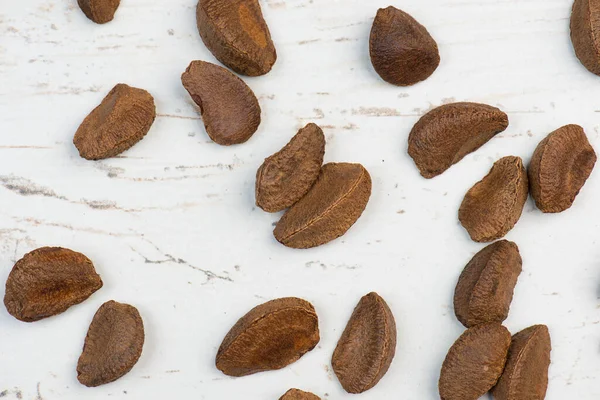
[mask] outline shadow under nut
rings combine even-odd
[[[249,76],[257,76],[266,74],[270,71],[277,58],[276,50],[272,41],[268,27],[264,19],[258,0],[199,0],[197,7],[197,24],[200,35],[206,46],[217,59],[237,73]]]

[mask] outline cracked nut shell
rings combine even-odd
[[[464,102],[443,105],[432,110],[421,117],[411,130],[408,141],[408,153],[412,157],[422,176],[426,178],[432,178],[441,174],[468,154],[480,148],[494,136],[508,128],[508,116],[497,108],[484,104]]]
[[[498,383],[492,390],[494,400],[541,400],[545,398],[548,382],[548,371],[550,363],[551,341],[547,325],[534,325],[514,335],[509,349],[507,362],[503,373]]]
[[[197,7],[197,24],[200,35],[206,46],[219,61],[238,73],[249,76],[264,75],[270,71],[277,58],[276,50],[272,41],[268,27],[264,19],[258,0],[200,0]]]
[[[600,44],[599,40],[600,28],[600,0],[575,0],[572,9],[570,22],[571,40],[577,57],[584,66],[591,72],[600,76]]]
[[[409,86],[426,79],[439,67],[440,59],[437,44],[425,27],[408,14],[392,6],[383,9],[379,9],[372,25],[369,42],[370,56],[373,67],[383,80],[389,83],[400,86]]]
[[[281,396],[279,400],[321,400],[319,397],[311,393],[302,391],[297,389],[290,389],[290,390],[286,392],[283,396]]]
[[[120,0],[78,0],[78,4],[80,8],[86,16],[89,19],[98,24],[103,24],[112,21],[114,17],[114,15],[120,4]]]
[[[266,159],[257,172],[256,185],[256,203],[259,207],[268,212],[277,212],[292,206],[308,192],[318,178],[322,166],[325,149],[325,138],[320,127],[312,122],[300,130],[284,148]]]
[[[307,301],[297,298],[290,297],[273,300],[260,305],[252,309],[236,323],[226,335],[217,353],[216,360],[216,367],[227,375],[239,377],[265,371],[280,369],[296,361],[316,346],[320,339],[318,325],[318,318],[313,306]]]
[[[528,183],[527,174],[520,157],[506,156],[495,162],[489,173],[466,193],[459,210],[459,220],[474,242],[489,242],[500,238],[513,228],[520,217],[528,195]]]
[[[216,143],[222,145],[232,145],[246,142],[256,131],[261,121],[261,110],[257,99],[252,90],[238,77],[224,68],[204,61],[192,61],[181,77],[183,85],[200,109],[203,121],[208,135]]]
[[[72,306],[81,303],[104,285],[92,263],[85,255],[68,249],[57,247],[43,247],[32,251],[26,255],[15,264],[7,279],[4,303],[8,312],[17,319],[26,322],[31,322],[62,313]]]
[[[341,163],[330,163],[323,166],[316,182],[306,195],[291,207],[283,216],[277,224],[274,230],[274,236],[281,243],[288,247],[295,248],[311,248],[327,243],[343,235],[358,219],[367,205],[371,192],[371,179],[367,170],[361,164]]]
[[[108,301],[101,306],[94,316],[85,339],[83,350],[77,365],[77,379],[84,385],[90,387],[96,387],[116,380],[129,372],[137,362],[141,355],[145,338],[143,322],[137,309],[133,306],[112,301]]]
[[[438,386],[441,400],[476,400],[489,391],[498,381],[504,369],[511,340],[510,334],[505,327],[497,323],[489,323],[475,326],[465,331],[451,347],[443,363]]]
[[[129,86],[125,84],[117,84],[102,101],[84,120],[75,134],[73,142],[82,157],[89,160],[98,160],[115,156],[130,148],[145,137],[155,119],[156,115],[154,99],[147,91]]]
[[[374,387],[387,372],[395,354],[396,346],[396,327],[394,317],[385,300],[376,293],[372,292],[361,298],[338,342],[332,358],[333,369],[343,388],[350,393],[362,393]]]
[[[454,310],[459,321],[467,328],[483,323],[492,322],[500,323],[507,318],[513,296],[514,288],[522,269],[522,261],[517,244],[506,240],[501,240],[485,247],[474,256],[466,266],[459,277],[454,296]]]
[[[577,125],[566,125],[554,131],[539,143],[532,157],[528,170],[528,175],[531,194],[537,206],[542,212],[549,213],[561,212],[571,207],[575,199],[594,168],[597,157],[587,138],[583,129]]]

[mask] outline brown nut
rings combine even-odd
[[[230,145],[244,143],[256,132],[261,121],[261,110],[257,99],[252,90],[238,77],[224,68],[204,61],[192,61],[181,77],[182,83],[194,101],[200,108],[203,121],[208,135],[216,143],[222,145]]]
[[[495,400],[541,400],[545,398],[548,382],[548,371],[550,363],[551,341],[547,325],[534,325],[514,335],[509,349],[507,362],[503,373],[497,384],[491,391]]]
[[[56,247],[43,247],[32,251],[26,255],[15,264],[7,279],[4,303],[8,312],[17,319],[26,322],[31,322],[62,313],[72,306],[81,303],[104,285],[92,263],[85,255],[68,249]]]
[[[408,141],[408,153],[412,157],[422,176],[426,178],[432,178],[439,175],[458,162],[466,155],[478,149],[493,137],[507,128],[508,124],[508,116],[497,108],[485,104],[462,102],[443,105],[428,112],[415,124],[410,133]]]
[[[575,0],[573,5],[570,22],[571,40],[577,57],[584,66],[591,72],[600,76],[600,43],[597,36],[600,32],[600,20],[598,16],[600,12],[600,0]]]
[[[316,346],[320,339],[318,325],[318,318],[312,305],[307,301],[297,298],[279,298],[265,303],[253,308],[236,323],[226,335],[218,351],[216,358],[216,367],[227,375],[239,377],[264,371],[280,369],[296,361]]]
[[[259,207],[268,212],[277,212],[292,206],[308,192],[318,178],[322,166],[325,148],[325,138],[320,127],[312,122],[300,130],[285,147],[265,160],[257,172],[256,185],[256,203]]]
[[[500,323],[507,318],[513,296],[514,288],[522,269],[522,261],[517,244],[505,240],[501,240],[487,246],[476,254],[466,266],[460,276],[454,293],[454,310],[459,321],[467,328],[487,322],[496,322]]]
[[[272,41],[268,27],[263,17],[258,0],[200,0],[197,7],[197,24],[200,35],[206,46],[219,61],[238,73],[250,76],[264,75],[270,71],[277,58],[276,50]]]
[[[385,300],[376,293],[372,292],[361,298],[338,342],[332,358],[333,369],[343,388],[350,393],[362,393],[374,387],[387,372],[395,354],[396,346],[396,327],[394,317]]]
[[[112,301],[108,301],[101,306],[94,316],[85,339],[83,350],[77,365],[77,378],[81,384],[90,387],[96,387],[116,380],[128,373],[137,362],[141,355],[145,338],[143,322],[137,309],[133,306]]]
[[[378,10],[371,30],[369,44],[371,63],[382,79],[389,83],[400,86],[409,86],[426,79],[439,67],[440,59],[437,44],[425,27],[408,14],[392,6]]]
[[[283,216],[277,224],[274,230],[274,236],[281,243],[288,247],[297,248],[309,248],[321,245],[333,240],[342,235],[357,221],[367,205],[371,192],[371,179],[367,170],[361,164],[341,163],[330,163],[323,166],[317,181],[307,194],[290,208]]]
[[[488,323],[469,328],[455,342],[450,349],[443,363],[438,385],[440,395],[442,400],[477,400],[494,386],[498,381],[504,369],[511,340],[510,334],[505,327],[497,323]]]
[[[297,389],[290,389],[290,390],[286,392],[283,396],[281,396],[279,400],[321,400],[319,397],[311,393],[302,391]]]
[[[142,89],[134,88],[124,84],[117,84],[102,101],[84,120],[75,134],[73,142],[79,151],[81,157],[91,160],[103,159],[115,156],[130,148],[146,135],[154,121],[156,116],[154,100],[150,93]]]
[[[78,4],[81,10],[83,11],[87,18],[98,24],[103,24],[112,21],[114,17],[114,15],[120,4],[120,0],[78,0]]]
[[[528,175],[531,194],[541,212],[550,213],[561,212],[571,207],[576,197],[592,172],[597,158],[594,150],[591,146],[582,128],[577,125],[566,125],[554,131],[539,143],[534,153],[528,169]]]
[[[460,222],[467,231],[472,239],[477,242],[489,242],[500,238],[513,228],[520,217],[528,195],[528,183],[527,174],[520,157],[506,156],[495,162],[489,173],[466,193],[458,213]]]

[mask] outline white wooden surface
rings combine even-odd
[[[355,304],[368,291],[378,291],[395,312],[399,334],[396,357],[388,373],[376,388],[356,398],[376,400],[387,398],[436,399],[438,372],[447,349],[464,329],[454,317],[451,303],[455,282],[464,265],[482,246],[472,242],[457,221],[457,209],[466,190],[486,173],[495,159],[513,153],[528,161],[537,143],[549,132],[569,122],[582,125],[599,151],[600,79],[584,70],[575,57],[567,34],[571,0],[406,0],[392,3],[425,24],[440,46],[442,64],[429,80],[409,88],[397,88],[380,81],[368,59],[368,33],[377,8],[389,5],[389,0],[267,0],[261,2],[280,57],[270,75],[246,80],[260,98],[264,121],[253,138],[242,146],[222,147],[209,141],[197,112],[180,83],[180,75],[192,59],[215,60],[200,41],[195,24],[195,0],[124,0],[113,22],[100,27],[86,20],[73,0],[0,0],[0,282],[4,282],[16,259],[38,246],[59,245],[83,252],[93,260],[105,286],[85,302],[56,317],[31,324],[18,322],[0,306],[0,397],[8,399],[276,399],[291,386],[309,390],[326,399],[348,398],[331,371],[329,358]],[[548,323],[554,343],[547,400],[597,399],[600,394],[599,268],[600,172],[594,172],[571,210],[558,215],[542,215],[529,200],[519,224],[506,237],[518,243],[525,263],[506,326],[514,332],[536,323]],[[254,175],[262,160],[285,144],[298,128],[311,121],[321,124],[327,135],[326,161],[362,162],[373,176],[373,194],[363,217],[342,239],[313,250],[290,250],[278,244],[271,235],[272,224],[279,219],[254,207]],[[286,369],[237,379],[226,377],[213,367],[216,350],[231,325],[251,307],[271,298],[296,295],[313,302],[319,314],[322,340],[317,348]],[[422,113],[441,103],[466,100],[498,105],[509,114],[510,128],[435,180],[423,180],[406,152],[408,132]],[[103,387],[88,389],[77,383],[75,367],[90,320],[100,304],[110,299],[137,305],[145,321],[147,339],[141,360],[127,376]],[[155,96],[159,115],[147,138],[120,157],[99,162],[80,159],[71,138],[82,119],[118,81],[145,88]]]

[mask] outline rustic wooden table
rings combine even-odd
[[[326,399],[351,398],[341,388],[330,368],[331,353],[357,300],[371,290],[385,297],[396,316],[398,331],[397,355],[386,377],[360,399],[398,398],[416,400],[437,398],[437,378],[445,352],[463,330],[453,314],[452,295],[459,272],[481,245],[472,242],[457,221],[457,210],[465,191],[488,171],[493,161],[505,155],[518,155],[528,161],[538,142],[549,132],[569,122],[583,125],[597,151],[599,147],[600,78],[588,73],[575,58],[567,31],[572,0],[406,0],[396,4],[425,25],[439,44],[442,63],[431,79],[410,88],[397,88],[380,81],[369,63],[367,39],[376,8],[391,4],[384,0],[261,0],[280,57],[270,75],[245,80],[259,96],[264,121],[252,139],[243,145],[222,148],[209,140],[196,110],[179,80],[191,59],[215,60],[200,41],[195,24],[195,0],[124,0],[113,22],[99,27],[86,19],[73,0],[0,1],[0,290],[16,259],[38,246],[57,245],[81,251],[93,260],[105,286],[85,302],[56,317],[31,324],[18,322],[0,306],[0,398],[22,399],[276,399],[291,386],[309,390]],[[507,326],[514,332],[535,323],[549,324],[553,342],[548,400],[591,400],[600,397],[599,262],[600,172],[594,172],[571,210],[558,215],[542,215],[529,200],[519,224],[506,237],[519,245],[524,262]],[[341,239],[316,249],[301,251],[284,248],[273,239],[271,231],[279,216],[268,214],[254,206],[254,176],[263,159],[284,145],[298,128],[311,121],[322,125],[327,137],[326,160],[361,162],[373,176],[373,195],[361,220]],[[322,340],[316,349],[286,369],[232,380],[213,367],[216,350],[231,325],[251,307],[267,299],[295,295],[313,302],[319,314]],[[433,181],[422,179],[406,151],[408,133],[420,115],[436,105],[461,100],[489,103],[508,112],[511,127]],[[117,382],[90,390],[77,383],[75,369],[88,325],[99,304],[111,299],[137,305],[145,321],[147,338],[142,358],[132,371]],[[71,138],[82,119],[118,81],[145,88],[155,96],[159,115],[147,138],[121,156],[96,163],[80,159]]]

